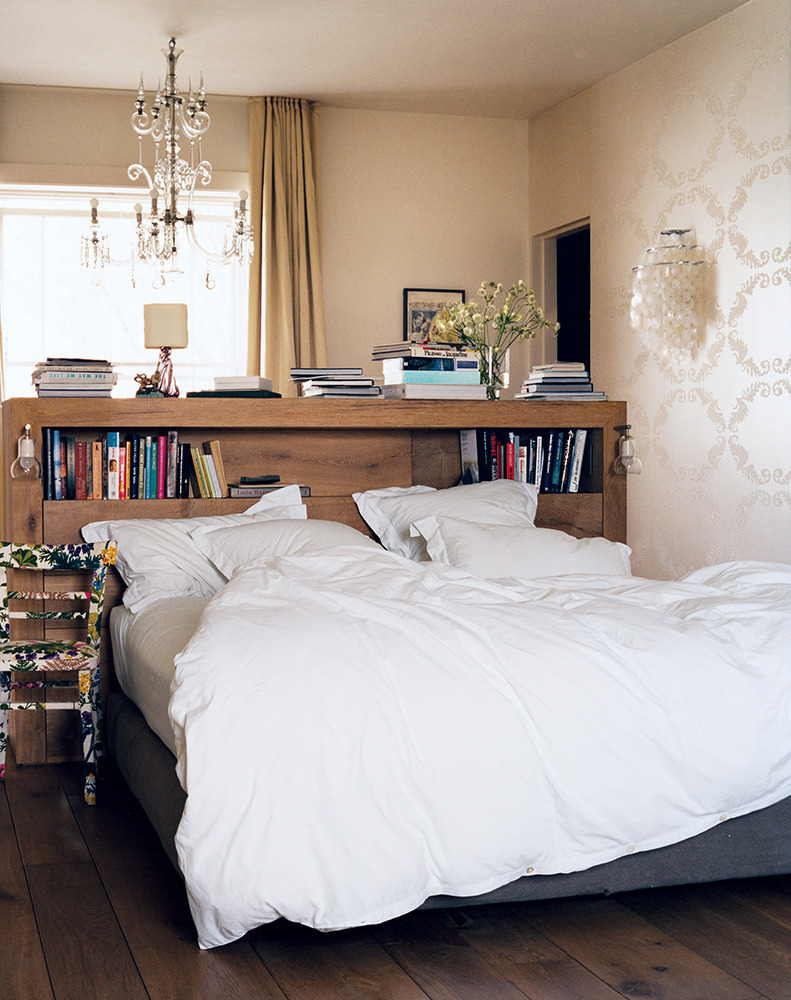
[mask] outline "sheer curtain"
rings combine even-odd
[[[318,104],[301,99],[265,97],[250,100],[250,141],[251,213],[256,243],[250,286],[248,373],[265,373],[283,395],[296,395],[296,384],[289,382],[291,366],[318,367],[327,365],[322,278],[319,245],[318,166]]]

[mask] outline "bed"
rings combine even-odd
[[[82,529],[86,541],[115,536],[126,590],[109,623],[119,687],[107,696],[106,726],[109,749],[185,880],[200,947],[216,947],[280,916],[327,931],[390,919],[415,908],[594,893],[791,871],[787,832],[791,818],[791,567],[768,563],[734,563],[702,569],[676,582],[632,577],[627,545],[535,527],[536,491],[522,484],[501,481],[441,490],[402,486],[354,494],[373,538],[344,524],[306,518],[297,487],[286,487],[240,514],[172,521],[101,522]]]

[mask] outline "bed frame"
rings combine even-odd
[[[6,400],[2,408],[4,535],[15,540],[78,542],[80,526],[90,521],[121,517],[184,517],[244,510],[250,500],[112,501],[42,501],[40,485],[6,478],[20,432],[27,422],[38,442],[45,426],[56,426],[90,438],[103,429],[178,428],[183,440],[220,439],[230,480],[245,472],[277,472],[283,481],[310,485],[309,516],[340,521],[364,529],[350,494],[359,489],[422,483],[440,488],[455,485],[460,475],[459,429],[476,427],[513,428],[587,427],[593,443],[592,459],[579,495],[540,495],[537,522],[580,536],[602,535],[613,540],[626,541],[626,482],[611,471],[620,432],[615,428],[627,422],[624,403],[469,403],[302,400],[232,401],[224,400]],[[636,854],[578,873],[525,877],[489,894],[473,898],[431,897],[423,906],[434,907],[618,892],[642,888],[791,872],[791,797],[767,809],[727,821],[702,834],[672,846]],[[176,777],[174,756],[148,726],[139,710],[113,682],[111,656],[106,655],[104,674],[106,740],[111,755],[156,830],[166,852],[176,865],[174,838],[185,797]],[[69,756],[69,740],[60,732],[37,733],[20,730],[14,736],[18,763],[44,762]],[[122,599],[122,584],[117,576],[109,582],[105,606],[109,610]],[[68,713],[35,713],[60,717]]]

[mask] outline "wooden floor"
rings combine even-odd
[[[551,902],[416,913],[373,928],[325,935],[278,922],[224,948],[203,952],[197,948],[183,888],[143,815],[119,779],[102,786],[100,804],[92,809],[82,803],[79,766],[17,767],[9,760],[5,787],[0,786],[0,997],[4,1000],[204,1000],[335,1000],[525,1000],[616,1000],[620,997],[672,1000],[791,1000],[791,877]]]

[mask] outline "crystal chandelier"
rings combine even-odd
[[[100,229],[97,198],[92,198],[89,231],[81,240],[81,262],[87,268],[101,268],[111,263],[132,264],[132,282],[134,286],[134,266],[137,262],[156,265],[159,270],[153,287],[162,287],[168,275],[180,275],[179,256],[183,229],[187,245],[205,259],[208,265],[223,265],[235,260],[241,264],[251,262],[253,253],[253,230],[247,219],[247,191],[241,191],[221,251],[213,252],[202,247],[195,232],[194,194],[197,184],[208,185],[211,179],[211,163],[202,159],[201,142],[210,125],[202,73],[197,95],[193,94],[191,83],[187,100],[179,92],[176,79],[176,64],[183,50],[176,48],[176,38],[171,38],[167,49],[161,49],[167,61],[167,74],[164,89],[159,84],[151,108],[147,111],[142,75],[131,123],[138,138],[138,162],[130,165],[127,172],[131,181],[145,180],[151,207],[145,216],[141,204],[135,204],[136,226],[130,257],[124,260],[111,260],[107,236]],[[143,164],[143,139],[146,135],[153,139],[155,150],[153,177]],[[180,157],[183,140],[189,141],[189,162]],[[181,210],[179,200],[186,196],[186,212]],[[207,268],[206,285],[213,285]]]

